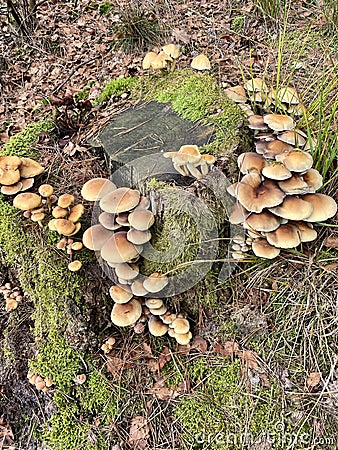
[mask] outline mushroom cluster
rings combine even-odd
[[[175,44],[168,44],[162,47],[162,51],[158,53],[152,52],[148,52],[143,59],[142,64],[142,69],[147,69],[151,68],[157,70],[163,69],[167,69],[170,71],[174,70],[175,65],[175,61],[180,55],[178,48]]]
[[[0,177],[1,193],[5,195],[14,195],[22,191],[26,191],[32,187],[34,183],[34,177],[44,172],[44,168],[37,162],[29,158],[13,156],[0,156]]]
[[[301,116],[306,110],[304,104],[302,103],[296,90],[290,86],[285,86],[278,89],[269,88],[263,79],[259,78],[252,78],[245,83],[244,86],[239,85],[227,88],[225,91],[228,97],[240,104],[241,109],[245,111],[248,116],[255,115],[251,108],[250,104],[260,105],[262,110],[267,111],[273,104],[280,110],[296,116]]]
[[[37,390],[47,393],[49,389],[54,383],[49,379],[44,378],[39,375],[29,371],[27,375],[29,382],[35,386]]]
[[[216,159],[213,155],[207,154],[201,154],[199,151],[198,146],[194,145],[184,145],[177,151],[169,152],[165,152],[163,156],[172,160],[175,170],[184,176],[191,176],[197,179],[201,179],[209,173],[211,166],[215,163]]]
[[[23,295],[19,286],[12,287],[12,283],[9,282],[4,285],[0,287],[0,293],[4,296],[5,302],[5,308],[6,312],[10,312],[14,310],[18,307],[18,305],[23,299]]]
[[[142,253],[143,247],[151,238],[150,229],[155,220],[153,213],[149,210],[150,204],[149,200],[141,195],[139,191],[125,187],[117,188],[115,184],[104,178],[95,178],[86,182],[81,191],[83,198],[88,201],[97,201],[99,206],[98,223],[87,229],[83,235],[83,244],[88,248],[99,253],[101,257],[112,269],[117,282],[110,288],[109,293],[114,302],[111,317],[112,323],[120,327],[133,326],[135,331],[139,333],[144,330],[144,322],[148,321],[149,329],[152,334],[154,320],[161,323],[161,331],[156,332],[158,336],[165,334],[169,328],[168,323],[164,323],[159,319],[167,313],[167,308],[160,298],[147,298],[162,291],[167,285],[169,281],[167,277],[160,273],[156,272],[146,277],[140,274],[138,265],[136,264]],[[108,343],[103,349],[110,352]]]
[[[300,243],[312,241],[318,236],[311,223],[324,221],[334,216],[337,211],[337,204],[333,198],[316,192],[322,185],[322,177],[317,170],[312,168],[313,160],[311,154],[306,151],[311,145],[300,130],[296,130],[294,120],[287,115],[277,114],[267,114],[263,116],[254,115],[249,117],[249,127],[255,130],[256,144],[256,152],[247,152],[238,156],[238,166],[242,177],[240,181],[228,187],[228,192],[235,197],[236,201],[229,219],[232,224],[242,224],[253,241],[249,242],[255,255],[264,258],[274,258],[280,253],[280,249],[291,249],[297,247]]]
[[[180,53],[178,47],[174,44],[168,44],[163,46],[161,51],[158,54],[152,51],[147,53],[144,57],[142,63],[142,68],[146,70],[151,68],[155,70],[161,70],[166,69],[169,71],[173,71],[175,67],[177,58],[178,60]],[[194,57],[191,62],[191,67],[196,70],[200,71],[209,70],[211,69],[211,64],[209,59],[205,54],[201,53]]]
[[[84,207],[81,203],[77,204],[74,204],[75,200],[74,195],[66,193],[61,195],[60,195],[57,201],[57,205],[52,209],[52,213],[53,219],[50,220],[48,224],[49,229],[53,231],[57,231],[61,235],[69,237],[74,235],[78,233],[81,228],[81,223],[79,222],[84,212]]]

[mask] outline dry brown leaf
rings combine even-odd
[[[247,369],[254,369],[258,367],[257,356],[257,354],[256,353],[249,350],[242,350],[244,351],[239,351],[238,350],[237,355],[245,364]]]
[[[326,247],[333,248],[338,248],[338,236],[334,235],[331,235],[326,238],[323,243]]]
[[[234,341],[226,341],[223,345],[220,343],[217,344],[214,349],[214,352],[221,354],[223,356],[231,357],[236,356],[239,348],[239,345]]]
[[[207,351],[208,345],[207,341],[200,336],[196,336],[193,340],[193,341],[191,345],[191,349],[194,349],[202,353],[204,353]]]
[[[306,383],[308,387],[312,387],[316,386],[320,383],[321,379],[321,372],[314,372],[310,373],[306,381]]]
[[[71,141],[69,141],[63,149],[63,152],[69,155],[69,156],[73,156],[74,155],[76,151],[75,148],[75,144]]]
[[[182,390],[181,386],[177,387],[176,389],[167,387],[165,381],[163,377],[160,377],[155,383],[152,388],[148,389],[148,394],[150,394],[161,400],[168,400],[172,398],[177,398],[175,397],[179,396],[182,391]]]
[[[150,429],[148,423],[147,419],[141,416],[137,416],[132,419],[130,427],[129,434],[128,443],[136,449],[143,450],[150,448],[148,442]]]
[[[126,362],[120,358],[112,356],[107,356],[107,360],[106,365],[108,371],[112,374],[114,378],[118,378],[121,376],[121,372],[124,370],[129,369],[134,367],[134,364],[130,362]]]

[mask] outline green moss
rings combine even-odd
[[[43,440],[55,450],[72,450],[79,448],[86,450],[105,450],[107,447],[106,436],[103,435],[103,428],[109,425],[118,412],[120,406],[117,402],[115,392],[98,370],[91,366],[91,371],[87,376],[86,382],[82,385],[75,386],[73,392],[66,396],[59,392],[54,395],[54,401],[57,407],[56,411],[51,418],[49,429],[45,431],[42,435]],[[123,396],[118,396],[122,402]]]
[[[205,124],[215,128],[215,141],[202,148],[202,151],[217,154],[228,155],[239,145],[246,147],[250,140],[250,133],[247,128],[239,128],[244,119],[243,113],[232,100],[228,98],[213,76],[207,73],[196,73],[188,69],[184,69],[165,74],[161,77],[155,76],[144,77],[137,80],[132,90],[132,96],[171,104],[172,108],[182,117],[194,121],[200,120]]]
[[[127,91],[131,89],[136,79],[130,77],[128,78],[119,78],[109,81],[99,96],[94,103],[99,104],[105,102],[107,102],[110,98],[114,96],[118,97]]]
[[[192,362],[188,367],[189,375],[194,383],[199,383],[199,387],[193,393],[181,400],[175,411],[175,415],[181,422],[184,428],[184,440],[187,444],[185,448],[200,448],[193,446],[200,444],[207,445],[211,449],[234,450],[243,448],[240,439],[249,438],[253,440],[261,434],[266,437],[269,432],[274,436],[276,424],[283,421],[276,402],[278,392],[276,387],[266,388],[258,386],[251,392],[246,392],[241,377],[241,369],[239,361],[223,360],[216,362],[202,357]]]
[[[9,140],[1,150],[1,155],[15,155],[21,157],[33,156],[37,156],[37,152],[34,152],[33,147],[37,141],[39,137],[42,132],[50,132],[54,127],[52,121],[48,120],[28,125],[20,132],[10,138]]]

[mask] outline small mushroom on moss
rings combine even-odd
[[[24,211],[31,210],[40,206],[41,204],[42,199],[39,195],[32,193],[20,193],[14,198],[13,202],[13,206]]]
[[[50,197],[53,195],[54,191],[53,187],[51,185],[47,184],[41,184],[38,190],[40,195],[44,198],[46,198],[47,204],[48,209],[50,210],[51,204]]]
[[[144,57],[142,63],[142,67],[145,71],[146,70],[152,67],[152,62],[156,60],[157,56],[158,55],[154,52],[148,52]]]
[[[69,221],[70,220],[59,218],[61,219],[54,219],[56,220],[55,225],[56,231],[61,235],[70,236],[73,232],[75,230],[75,226],[73,222]]]
[[[81,204],[77,204],[70,208],[68,219],[74,223],[78,222],[84,213],[85,209],[83,205]]]
[[[148,230],[154,223],[155,219],[154,215],[151,211],[139,209],[130,213],[128,216],[128,222],[130,226],[137,230],[144,231]]]
[[[206,55],[202,53],[193,58],[191,65],[192,68],[200,71],[209,70],[211,69],[211,65],[210,61]]]
[[[176,318],[170,325],[171,328],[174,328],[176,334],[184,334],[188,333],[190,329],[190,325],[188,320],[183,318]]]
[[[75,199],[73,195],[71,194],[63,194],[59,197],[58,202],[58,206],[60,206],[62,208],[67,208],[69,207],[74,203]]]
[[[68,264],[68,268],[70,271],[75,272],[81,269],[82,265],[81,261],[77,260],[75,260],[73,261]]]
[[[52,211],[52,216],[57,219],[64,218],[68,215],[68,210],[59,206],[55,206]]]
[[[232,100],[237,103],[245,103],[247,100],[247,98],[245,90],[242,85],[237,85],[239,86],[235,86],[225,89],[225,91],[226,95]]]
[[[38,212],[40,213],[33,213],[31,216],[31,220],[38,223],[40,227],[43,227],[42,221],[45,217],[45,214],[42,212]]]
[[[142,246],[136,245],[128,241],[127,236],[127,232],[123,231],[118,231],[111,236],[103,245],[101,249],[101,257],[106,261],[110,263],[122,263],[129,262],[138,256],[142,251]]]

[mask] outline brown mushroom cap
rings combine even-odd
[[[142,313],[142,307],[140,303],[137,299],[133,299],[127,303],[121,304],[115,303],[112,310],[111,317],[112,323],[118,326],[128,326],[133,324],[141,317]]]
[[[165,335],[168,330],[168,325],[165,324],[160,320],[154,317],[150,317],[148,321],[148,327],[150,334],[157,337]]]
[[[188,320],[183,318],[176,318],[170,325],[171,328],[174,328],[176,334],[184,334],[188,333],[190,329],[190,325]]]
[[[15,170],[21,165],[21,160],[19,157],[15,156],[0,156],[0,168],[2,171],[6,171]]]
[[[23,158],[25,157],[21,158],[21,164],[19,168],[20,174],[22,178],[31,178],[36,176],[44,172],[44,168],[36,161],[35,161],[30,158]]]
[[[132,243],[138,245],[142,245],[150,241],[150,240],[152,236],[150,231],[148,230],[142,231],[132,228],[127,232],[127,239]]]
[[[143,281],[143,285],[146,290],[151,293],[155,293],[159,292],[166,287],[169,281],[167,277],[160,273],[156,272],[154,273],[153,273],[147,278]]]
[[[103,211],[116,214],[130,210],[137,206],[140,200],[140,192],[126,187],[122,187],[115,190],[107,194],[101,198],[100,202],[100,206]]]
[[[168,44],[164,46],[163,45],[162,49],[164,53],[174,59],[177,59],[180,55],[178,48],[175,44]]]
[[[81,190],[81,194],[84,199],[88,201],[97,201],[102,199],[106,195],[116,189],[116,185],[108,179],[104,178],[94,178],[87,181],[83,186]]]
[[[18,183],[20,180],[20,173],[18,169],[8,170],[4,170],[0,168],[0,184],[7,186],[9,186]]]
[[[267,239],[260,238],[256,238],[252,243],[252,249],[254,254],[259,257],[268,259],[272,259],[276,257],[280,254],[280,249],[277,248],[269,244],[266,240]]]
[[[123,304],[128,302],[132,299],[133,295],[131,291],[119,285],[114,285],[110,287],[109,292],[110,296],[115,302],[119,304]]]
[[[295,195],[300,194],[304,194],[308,193],[309,189],[309,187],[305,181],[304,180],[302,176],[295,174],[290,178],[279,182],[278,181],[278,185],[286,194]]]
[[[299,104],[299,97],[297,91],[293,88],[289,86],[285,87],[281,87],[278,91],[273,91],[272,94],[272,98],[278,100],[283,103],[286,103],[290,105],[295,105]]]
[[[285,219],[292,220],[303,220],[309,217],[313,210],[313,206],[308,202],[300,198],[293,196],[287,196],[280,205],[269,209],[272,213],[276,215]]]
[[[59,198],[57,203],[58,205],[59,206],[63,208],[67,208],[69,207],[74,203],[75,199],[73,195],[69,194],[62,194]]]
[[[311,168],[306,173],[302,175],[304,181],[307,185],[309,189],[309,193],[315,193],[323,184],[323,178],[321,174],[315,169]]]
[[[42,212],[39,212],[31,214],[31,220],[34,222],[40,222],[45,218],[45,214]]]
[[[137,206],[137,207],[134,208],[134,211],[140,209],[148,209],[150,206],[150,200],[146,197],[141,195],[140,200]]]
[[[179,345],[188,345],[192,338],[192,334],[189,330],[189,332],[185,334],[177,334],[176,331],[174,336],[176,340]]]
[[[135,228],[136,230],[145,231],[147,230],[154,224],[155,218],[152,212],[148,210],[144,210],[140,209],[130,213],[128,216],[128,221],[131,227]]]
[[[39,187],[38,191],[41,196],[47,198],[51,196],[53,194],[54,190],[52,186],[48,184],[43,184]]]
[[[139,273],[139,269],[137,265],[133,264],[122,263],[120,264],[116,264],[115,267],[115,272],[117,276],[118,277],[128,281],[135,279],[138,275]]]
[[[71,262],[68,265],[68,269],[73,272],[80,270],[80,269],[82,266],[82,265],[81,261],[77,260],[75,260]]]
[[[249,217],[245,221],[243,225],[245,228],[261,232],[268,232],[273,231],[279,227],[281,223],[281,219],[268,211],[264,211],[258,214],[256,213],[251,213]]]
[[[14,195],[18,193],[22,190],[22,181],[21,183],[20,181],[16,183],[11,185],[5,185],[1,186],[1,193],[4,195]]]
[[[148,52],[143,59],[142,64],[142,68],[145,70],[149,69],[152,65],[152,62],[156,60],[157,56],[158,55],[154,52]]]
[[[64,234],[69,237],[72,236],[73,236],[78,233],[81,228],[81,224],[82,223],[78,222],[73,225],[75,226],[73,232],[72,232],[68,234]]]
[[[13,201],[13,206],[21,210],[25,211],[33,209],[38,207],[41,205],[42,199],[39,195],[32,193],[27,192],[29,193],[21,193],[16,196]]]
[[[61,218],[65,218],[68,214],[68,210],[59,206],[57,206],[53,208],[52,212],[52,216],[57,219]]]
[[[209,70],[211,69],[211,65],[210,61],[207,56],[202,53],[193,58],[193,59],[191,63],[191,67],[194,69],[202,71],[205,70]]]
[[[74,232],[75,228],[75,227],[74,223],[66,219],[59,218],[61,219],[56,219],[55,226],[57,232],[61,235],[69,236],[70,235]]]
[[[270,232],[266,233],[266,238],[269,244],[278,248],[289,249],[297,247],[301,242],[300,234],[301,235],[299,230],[295,225],[285,224],[280,226],[277,230]]]
[[[244,84],[244,87],[247,91],[252,92],[258,92],[263,91],[267,92],[268,90],[267,86],[263,79],[257,77],[249,80]]]
[[[145,302],[145,305],[150,309],[157,309],[162,307],[163,305],[163,300],[158,298],[147,298]]]
[[[102,212],[99,216],[98,221],[99,219],[100,224],[108,230],[116,230],[122,227],[121,226],[121,225],[115,221],[117,216],[115,214],[111,214],[106,212]]]
[[[78,222],[84,213],[85,209],[83,205],[81,204],[76,204],[78,205],[74,205],[70,210],[70,213],[68,217],[68,220],[72,221],[73,223]]]
[[[270,208],[281,204],[285,196],[284,192],[280,190],[276,182],[269,180],[265,180],[264,182],[259,184],[254,187],[248,184],[241,182],[238,184],[237,193],[237,197],[242,206],[248,211],[259,213],[265,208]]]
[[[319,222],[324,221],[334,216],[337,212],[337,204],[335,200],[331,197],[324,194],[314,193],[316,194],[306,194],[301,197],[304,201],[309,202],[313,206],[313,210],[311,215],[307,217],[304,221],[309,222]]]
[[[289,178],[293,175],[292,174],[289,169],[288,169],[281,163],[277,162],[273,162],[263,167],[262,171],[262,175],[267,178],[279,181],[284,180]]]
[[[295,125],[294,120],[290,116],[278,114],[268,114],[263,116],[264,123],[268,125],[272,130],[277,131],[291,130],[294,129]]]
[[[248,125],[250,129],[257,130],[262,130],[267,131],[268,129],[268,127],[264,122],[263,116],[258,115],[254,114],[255,115],[250,115],[248,118]]]
[[[86,230],[83,235],[83,243],[88,249],[96,251],[100,251],[107,240],[113,236],[113,232],[105,228],[100,224],[96,224]]]
[[[301,242],[310,242],[316,239],[317,237],[317,233],[315,229],[313,227],[311,223],[308,223],[301,221],[292,222],[294,221],[288,223],[295,226],[300,230],[300,234]]]
[[[123,231],[118,231],[111,236],[103,245],[101,249],[101,257],[106,261],[110,263],[122,263],[130,261],[137,257],[142,251],[142,246],[136,246],[127,240],[127,232]]]
[[[247,98],[245,90],[242,85],[237,85],[239,86],[235,86],[225,89],[225,91],[226,95],[232,100],[239,103],[245,103],[247,100]]]
[[[273,139],[275,140],[267,141],[263,140],[259,140],[255,145],[257,153],[262,155],[267,158],[275,158],[275,156],[279,154],[284,152],[293,150],[293,147],[290,145],[277,139]]]
[[[312,167],[313,161],[311,154],[304,152],[300,150],[295,150],[277,155],[276,156],[276,160],[283,163],[290,171],[295,172],[303,172],[308,170]]]
[[[278,133],[277,139],[290,145],[303,147],[304,146],[306,142],[303,136],[300,135],[298,130],[295,130],[291,131],[285,131],[279,134]]]
[[[237,163],[241,173],[246,174],[250,172],[255,171],[260,173],[265,165],[266,165],[266,161],[264,157],[254,152],[246,152],[248,153],[243,153],[239,155],[237,159]]]
[[[182,162],[183,164],[187,163],[191,163],[194,164],[199,162],[201,158],[201,155],[199,151],[198,146],[194,145],[185,145],[181,146],[178,152],[178,155],[173,156],[173,161],[177,163],[178,164],[180,164],[179,158],[180,156],[182,159],[182,155],[186,155],[183,160]]]
[[[164,304],[158,308],[151,308],[149,309],[151,314],[153,314],[155,316],[159,316],[165,314],[168,308]]]
[[[136,279],[131,285],[131,289],[134,295],[137,296],[144,296],[148,294],[148,293],[147,289],[144,288],[142,279]]]

